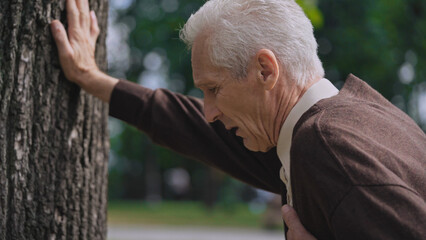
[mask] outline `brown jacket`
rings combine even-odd
[[[338,96],[322,100],[305,112],[294,128],[291,152],[291,171],[294,207],[306,229],[319,239],[426,239],[426,170],[426,137],[423,131],[404,113],[394,106],[364,82],[350,74]],[[202,161],[254,186],[285,196],[285,188],[279,177],[280,162],[276,154],[275,148],[266,153],[251,152],[243,146],[241,140],[232,133],[228,132],[220,122],[209,124],[203,117],[201,100],[173,93],[166,90],[150,90],[122,79],[116,86],[112,94],[110,104],[110,115],[130,123],[150,136],[153,141],[195,159]]]

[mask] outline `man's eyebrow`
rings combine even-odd
[[[194,86],[198,88],[206,87],[216,84],[213,82],[205,82],[198,84],[194,83]]]

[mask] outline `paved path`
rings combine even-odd
[[[108,240],[283,240],[284,238],[283,233],[276,231],[255,230],[247,229],[208,228],[206,227],[181,227],[159,226],[141,226],[109,226],[108,231]]]

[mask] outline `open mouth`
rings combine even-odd
[[[235,130],[234,134],[239,137],[243,137],[239,134],[241,132],[239,128],[235,128]]]
[[[236,133],[238,129],[238,127],[234,127],[228,130],[228,131],[234,135],[236,135]]]

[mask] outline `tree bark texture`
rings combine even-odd
[[[1,0],[0,5],[0,239],[106,239],[107,171],[109,144],[107,132],[107,106],[98,100],[81,90],[74,84],[66,80],[60,68],[56,46],[51,35],[49,23],[54,19],[59,19],[66,24],[65,0],[56,1],[52,0]],[[96,57],[100,68],[106,70],[106,52],[105,43],[108,7],[108,0],[91,0],[90,5],[97,15],[101,31],[98,41]]]

